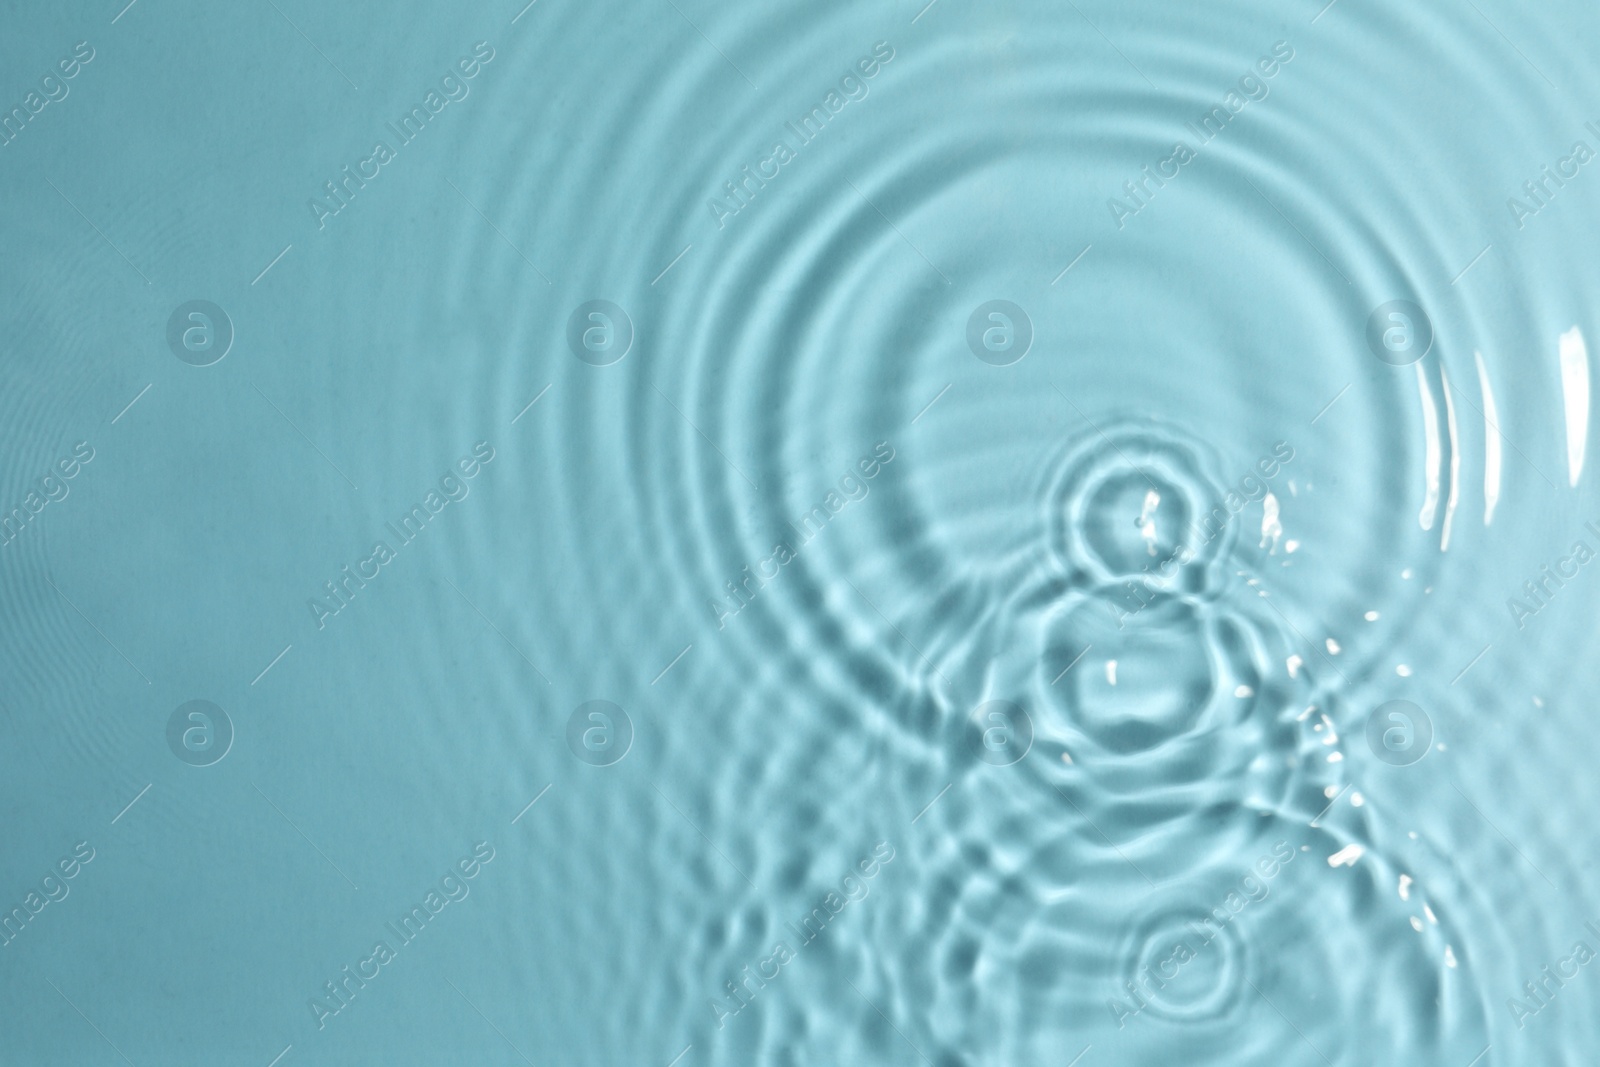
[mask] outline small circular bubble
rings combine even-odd
[[[234,335],[231,319],[217,304],[205,300],[192,300],[182,304],[174,310],[168,321],[166,333],[170,349],[181,360],[193,366],[209,366],[221,360],[230,350]]]
[[[576,357],[592,366],[606,366],[621,360],[630,349],[634,338],[633,324],[625,311],[612,301],[596,299],[587,301],[576,308],[569,318],[566,332],[568,346]]]
[[[594,766],[609,766],[621,760],[631,748],[634,732],[631,720],[623,708],[610,701],[599,699],[583,703],[574,710],[568,720],[566,735],[569,748],[578,760]]]
[[[1031,748],[1034,737],[1033,725],[1027,712],[1017,703],[1004,700],[993,700],[978,706],[970,715],[968,728],[969,742],[979,761],[995,766],[1008,766],[1016,763],[1025,757]]]
[[[175,709],[168,721],[166,733],[169,747],[177,758],[189,765],[197,767],[211,766],[221,760],[230,750],[234,735],[234,729],[228,714],[219,706],[207,700],[191,700]]]
[[[1374,756],[1381,761],[1394,766],[1408,766],[1422,759],[1432,746],[1433,728],[1429,716],[1417,705],[1407,700],[1399,699],[1386,702],[1373,711],[1366,724],[1366,740]]]
[[[977,358],[993,366],[1009,366],[1021,360],[1031,348],[1034,333],[1031,319],[1021,307],[1007,300],[992,300],[979,305],[972,313],[967,323],[966,337],[969,348]]]
[[[1372,312],[1367,323],[1366,336],[1369,347],[1377,358],[1393,366],[1407,366],[1425,357],[1431,349],[1434,337],[1430,318],[1419,305],[1409,300],[1399,299],[1386,302]]]

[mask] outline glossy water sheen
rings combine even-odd
[[[0,635],[0,994],[4,1064],[1119,1065],[1593,1065],[1600,1045],[1600,901],[1595,892],[1600,514],[1588,418],[1600,305],[1600,17],[1590,4],[1303,2],[714,4],[699,0],[404,5],[100,0],[0,12],[0,183]]]

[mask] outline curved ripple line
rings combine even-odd
[[[1559,341],[1559,355],[1566,424],[1569,486],[1575,488],[1580,480],[1583,468],[1587,441],[1590,395],[1590,386],[1587,348],[1579,326],[1575,326],[1561,335]]]
[[[1484,526],[1491,525],[1500,496],[1503,459],[1496,402],[1484,360],[1480,352],[1475,351],[1474,356],[1478,373],[1485,423]]]
[[[1442,459],[1438,409],[1420,362],[1414,365],[1424,427],[1426,489],[1423,503],[1418,518],[1421,529],[1432,530],[1436,517],[1440,492],[1440,471]]]
[[[1441,529],[1441,551],[1448,550],[1453,519],[1459,498],[1460,451],[1455,414],[1447,370],[1442,363],[1440,369],[1447,431],[1450,447],[1450,458],[1449,462],[1450,482]]]

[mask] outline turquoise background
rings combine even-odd
[[[337,4],[6,4],[0,16],[0,274],[0,922],[0,1064],[1079,1064],[1581,1064],[1600,1046],[1595,890],[1596,498],[1584,406],[1596,320],[1600,13],[1581,3],[985,3]],[[390,128],[417,107],[427,120],[408,141]],[[1399,354],[1371,345],[1400,321]]]

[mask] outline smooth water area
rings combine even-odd
[[[571,1065],[1592,1065],[1600,1050],[1600,899],[1595,892],[1600,505],[1588,426],[1600,307],[1600,11],[1579,2],[1042,2],[317,4],[310,1],[6,4],[0,41],[0,946],[0,1064],[552,1064]]]

